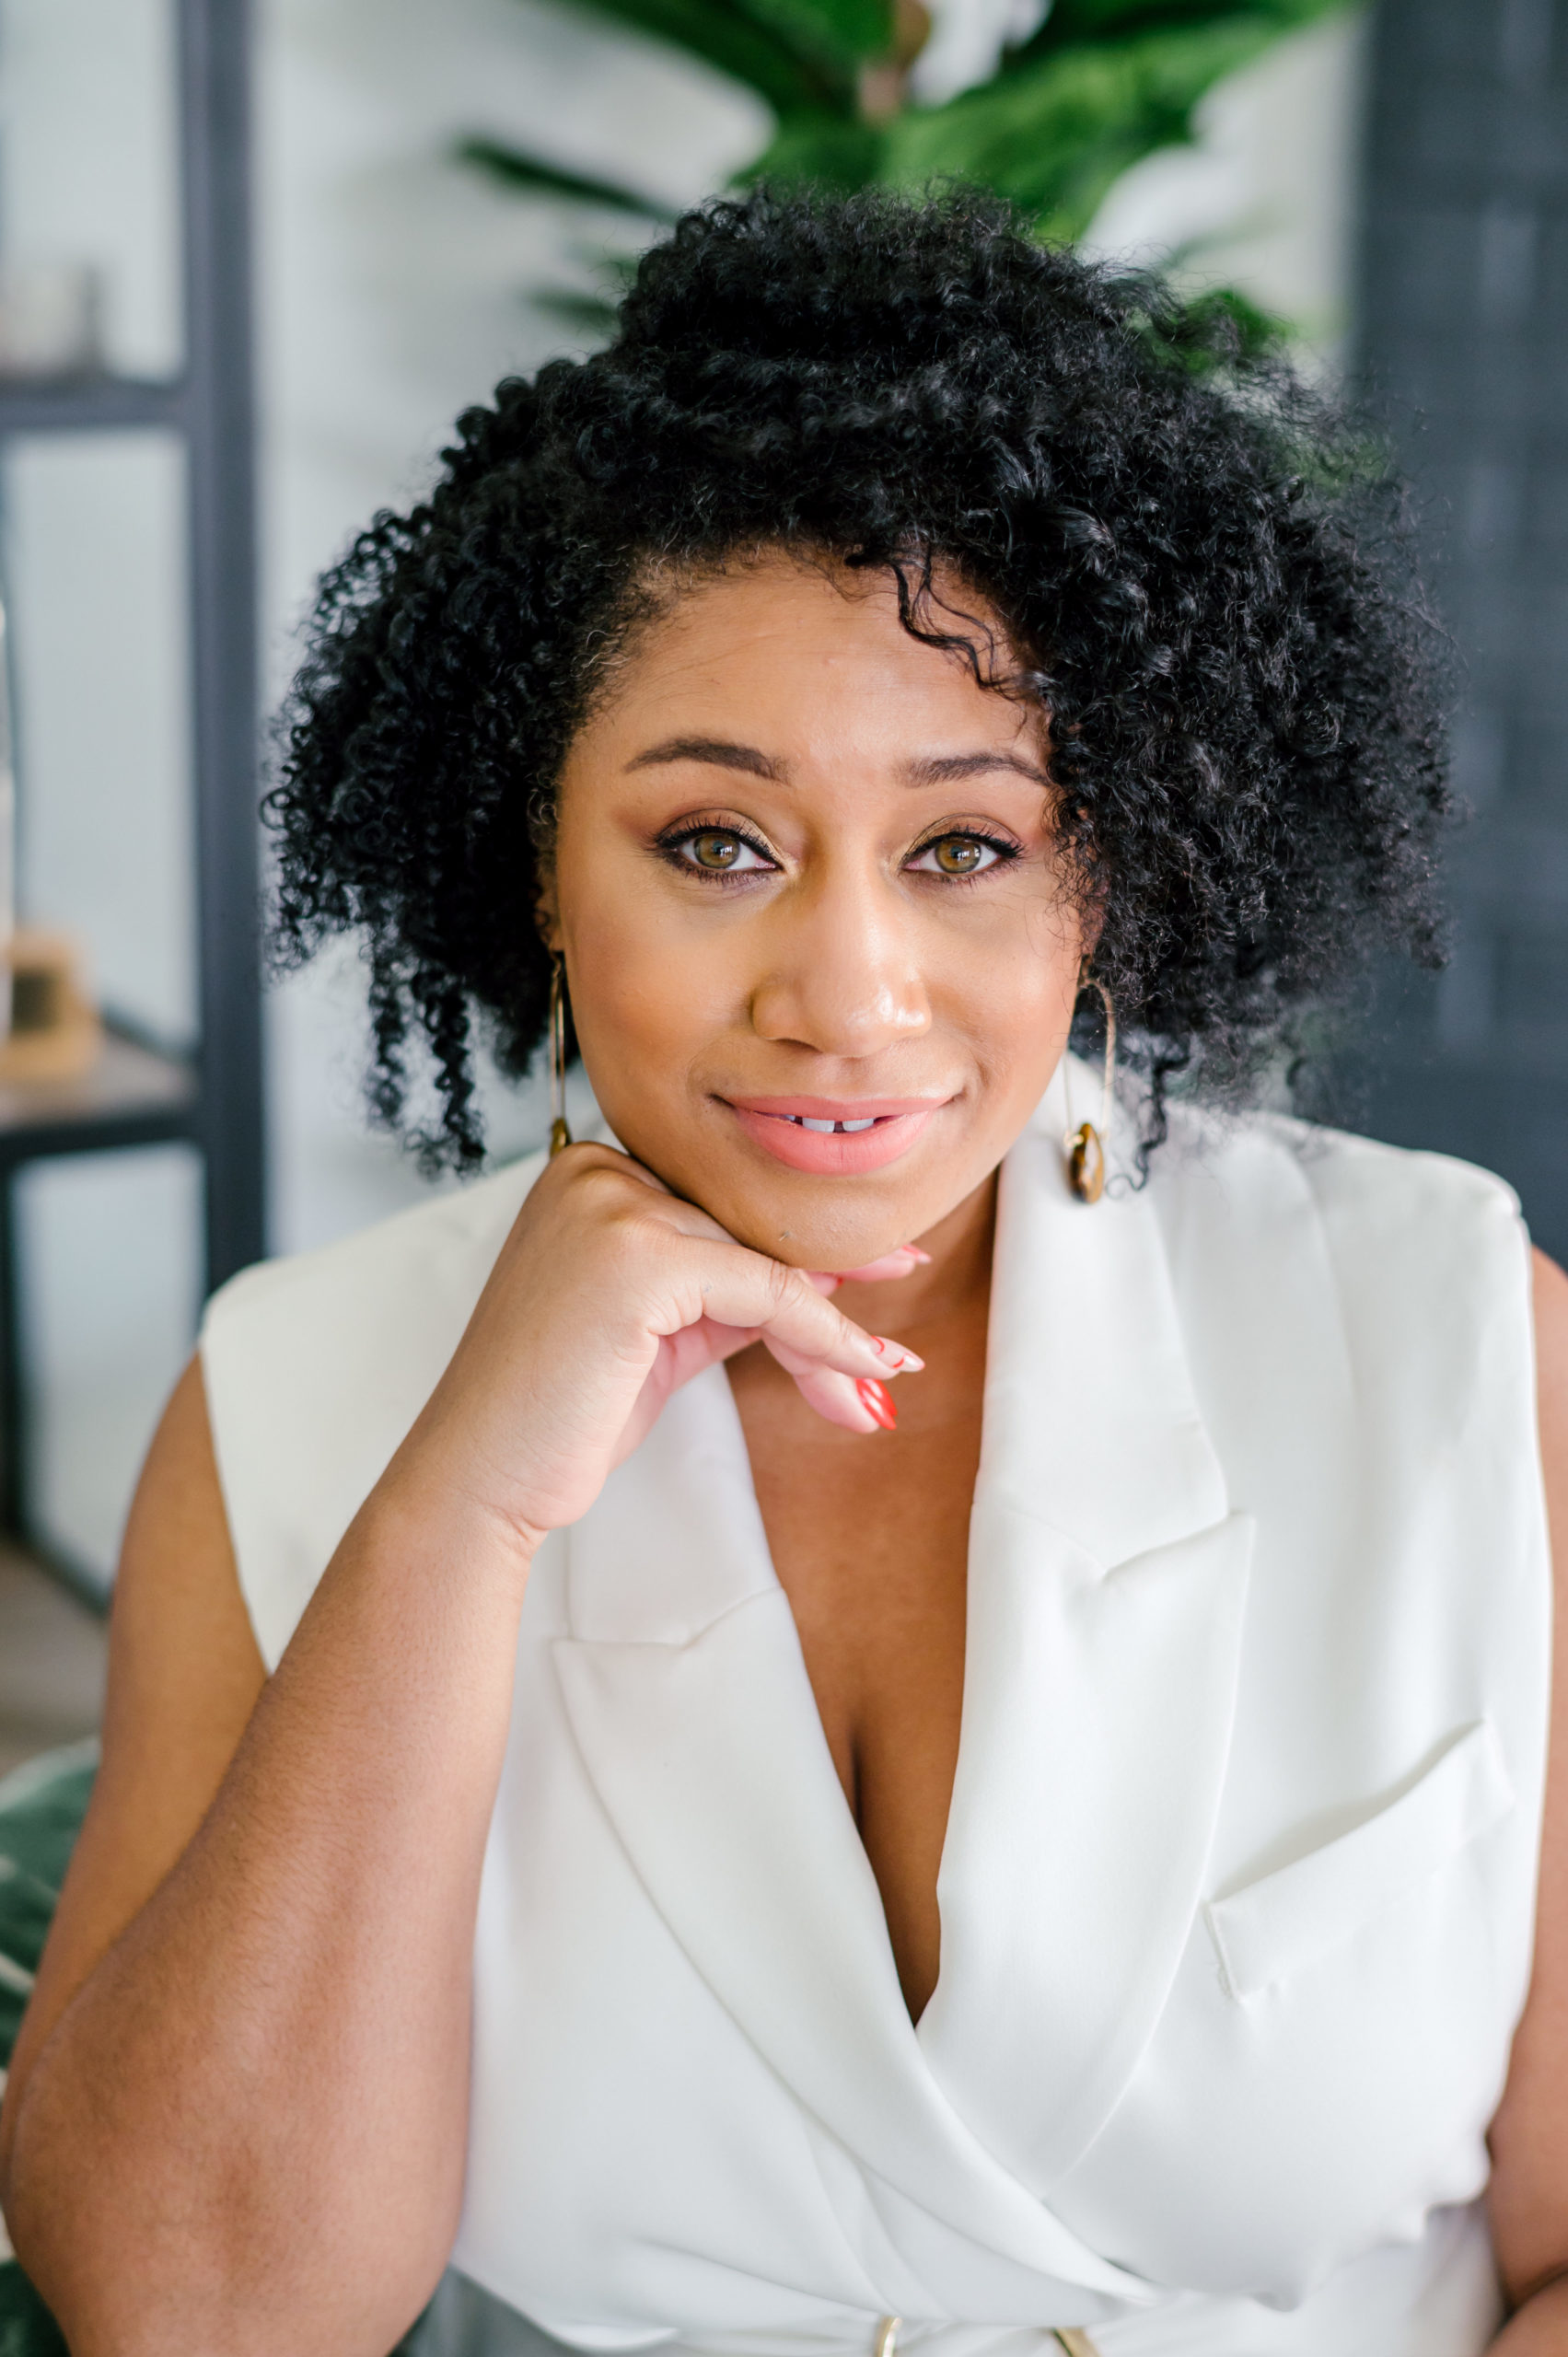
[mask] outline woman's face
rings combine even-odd
[[[928,1231],[991,1174],[1039,1101],[1066,1043],[1084,942],[1080,916],[1058,863],[1040,714],[976,682],[966,662],[910,637],[887,575],[827,572],[779,552],[696,584],[637,636],[563,765],[555,867],[542,907],[550,940],[563,952],[576,1034],[598,1103],[633,1156],[745,1243],[798,1266],[847,1271]],[[972,615],[976,598],[948,585],[950,601]]]

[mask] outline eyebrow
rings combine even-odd
[[[748,772],[778,784],[785,781],[785,772],[758,749],[726,741],[697,737],[669,738],[638,754],[626,765],[629,771],[688,761]]]
[[[787,768],[754,747],[696,736],[668,739],[637,754],[626,766],[631,770],[690,761],[744,772],[775,783],[788,783]],[[1049,775],[1038,765],[1005,751],[985,749],[954,755],[919,759],[906,765],[905,782],[917,786],[950,783],[997,771],[1011,772],[1043,786],[1050,786]]]
[[[917,760],[907,766],[906,775],[910,783],[922,785],[948,783],[995,771],[1009,771],[1046,787],[1051,783],[1045,771],[1037,764],[1011,753],[990,749],[955,755]]]

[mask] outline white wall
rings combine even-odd
[[[111,1004],[174,1041],[192,1036],[194,1000],[182,464],[177,446],[164,435],[33,438],[12,445],[0,475],[0,560],[12,609],[22,798],[19,889],[24,915],[75,931],[84,946],[89,979]],[[199,1285],[199,1171],[188,1148],[168,1147],[33,1167],[17,1187],[23,1343],[32,1375],[30,1468],[41,1519],[53,1542],[84,1567],[102,1573],[112,1561],[126,1499],[159,1405],[191,1344]],[[124,374],[168,374],[180,351],[172,14],[167,0],[4,0],[0,9],[0,253],[7,261],[95,263],[101,281],[104,357]]]
[[[1340,357],[1349,323],[1366,20],[1360,8],[1349,7],[1277,42],[1256,62],[1216,86],[1199,108],[1197,145],[1157,152],[1126,173],[1106,197],[1085,241],[1088,250],[1180,260],[1179,274],[1193,282],[1233,284],[1294,324],[1309,356],[1330,366]]]

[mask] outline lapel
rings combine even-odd
[[[918,2035],[931,2070],[990,2151],[1038,2194],[1060,2180],[1109,2117],[1157,2025],[1196,1914],[1229,1751],[1253,1524],[1230,1513],[1223,1476],[1192,1392],[1153,1189],[1109,1193],[1092,1209],[1075,1202],[1063,1179],[1060,1116],[1051,1096],[1001,1174],[981,1461],[971,1527],[963,1733],[941,1872],[942,1974]]]
[[[1153,2030],[1193,1916],[1228,1740],[1247,1548],[1191,1397],[1155,1213],[1145,1194],[1079,1206],[1061,1178],[1059,1082],[1003,1168],[981,1475],[972,1526],[963,1739],[941,1876],[942,1979],[916,2036],[901,1998],[878,1893],[824,1741],[789,1608],[772,1568],[737,1414],[722,1368],[688,1385],[568,1537],[570,1636],[555,1643],[557,1678],[583,1765],[653,1902],[719,2001],[799,2101],[870,2171],[961,2235],[1036,2271],[1128,2300],[1149,2289],[1081,2243],[1038,2200],[1107,2117]]]

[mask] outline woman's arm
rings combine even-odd
[[[526,1203],[449,1369],[330,1564],[275,1676],[262,1687],[245,1638],[196,1378],[181,1387],[148,1466],[127,1552],[103,1775],[7,2102],[2,2200],[17,2249],[79,2356],[382,2357],[422,2306],[444,2265],[457,2223],[465,2156],[471,1949],[481,1865],[508,1727],[517,1627],[528,1567],[541,1532],[576,1518],[679,1381],[761,1335],[826,1415],[874,1431],[854,1383],[897,1364],[802,1276],[742,1248],[617,1154],[582,1146],[554,1164]]]
[[[1568,2357],[1568,1275],[1537,1252],[1534,1287],[1540,1434],[1550,1525],[1554,1538],[1556,1607],[1551,1733],[1543,1831],[1534,1968],[1528,2003],[1515,2039],[1508,2083],[1490,2136],[1494,2166],[1488,2198],[1493,2235],[1503,2282],[1514,2315],[1493,2347],[1506,2357]]]
[[[420,1529],[389,1502],[365,1516],[339,1555],[276,1678],[267,1689],[235,1579],[197,1371],[190,1372],[172,1402],[136,1499],[117,1596],[104,1766],[16,2057],[5,2117],[4,2202],[14,2243],[81,2357],[138,2357],[141,2351],[386,2352],[420,2310],[443,2266],[457,2224],[466,2120],[469,1961],[482,1845],[505,1741],[525,1561],[505,1562],[452,1513]]]

